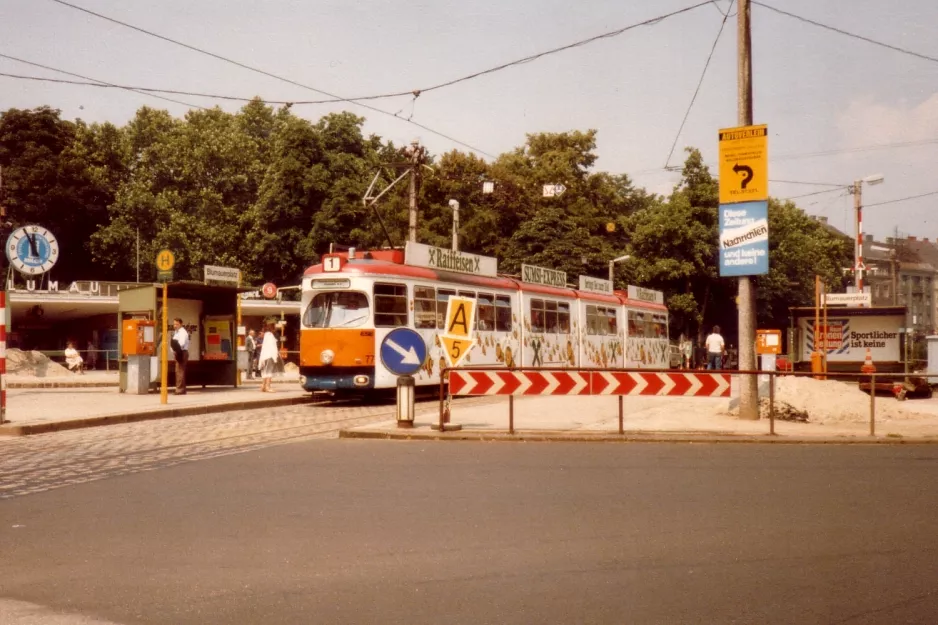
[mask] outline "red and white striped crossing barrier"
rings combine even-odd
[[[450,392],[454,395],[590,395],[590,372],[527,372],[468,370],[452,370],[449,375]]]
[[[572,371],[529,371],[477,370],[451,370],[449,374],[450,391],[451,395],[633,395],[656,396],[730,397],[730,374],[718,373],[668,373]]]

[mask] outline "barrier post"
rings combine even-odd
[[[875,436],[875,393],[876,389],[875,382],[875,373],[871,374],[870,391],[870,436]]]
[[[769,383],[769,407],[770,429],[770,435],[775,435],[775,415],[774,406],[775,384],[776,377],[774,371],[769,373],[770,378]]]
[[[510,393],[509,398],[509,434],[512,435],[515,433],[514,430],[514,395]]]
[[[622,395],[618,395],[618,423],[619,429],[618,433],[623,436],[624,432],[624,399]]]
[[[164,282],[162,292],[162,338],[160,362],[161,362],[161,379],[160,404],[168,404],[168,345],[170,338],[168,334],[168,287],[166,282]]]
[[[415,406],[415,381],[412,375],[400,375],[397,381],[397,406],[396,415],[398,428],[413,428],[414,424]]]

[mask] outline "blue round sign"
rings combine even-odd
[[[407,328],[396,328],[387,334],[381,343],[379,352],[382,362],[386,368],[396,375],[411,375],[420,370],[427,358],[427,349],[422,336],[414,330]]]

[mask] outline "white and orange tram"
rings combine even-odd
[[[438,337],[443,331],[448,299],[454,296],[476,299],[475,337],[479,340],[463,362],[468,365],[548,367],[628,367],[667,368],[669,363],[668,312],[658,292],[657,301],[646,301],[634,296],[657,292],[621,291],[605,294],[534,283],[496,275],[480,275],[404,263],[404,252],[397,250],[327,254],[321,263],[306,270],[302,283],[300,346],[300,372],[306,391],[363,391],[395,388],[398,377],[386,369],[377,357],[383,339],[392,330],[401,326],[413,329],[423,336],[429,354],[423,368],[414,377],[417,385],[437,385],[446,363]]]

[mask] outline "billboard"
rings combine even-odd
[[[766,201],[757,201],[728,204],[721,204],[719,208],[719,262],[720,276],[742,276],[767,274],[769,270],[769,252],[768,205]]]

